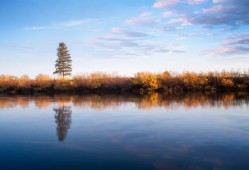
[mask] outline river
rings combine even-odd
[[[249,170],[249,94],[229,94],[206,94],[162,95],[157,93],[144,96],[120,95],[87,95],[23,96],[0,96],[0,170],[47,170],[51,169],[56,170],[84,170],[173,170]]]

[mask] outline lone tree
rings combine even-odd
[[[60,44],[59,42],[59,47],[57,49],[57,57],[58,57],[56,61],[55,68],[56,69],[54,73],[54,74],[58,74],[64,78],[66,76],[71,76],[72,68],[72,62],[71,57],[67,48],[66,44],[62,42]]]

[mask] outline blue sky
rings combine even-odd
[[[10,74],[18,76],[27,74],[32,77],[40,73],[52,75],[56,58],[56,52],[59,42],[66,42],[73,61],[73,74],[89,73],[98,71],[113,72],[123,75],[132,75],[136,72],[141,71],[161,72],[167,70],[181,72],[186,70],[190,71],[231,70],[247,70],[249,62],[249,0],[243,0],[121,0],[52,0],[1,0],[0,11],[0,52],[0,74]]]

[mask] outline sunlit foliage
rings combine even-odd
[[[76,75],[71,78],[60,77],[54,78],[48,75],[41,74],[33,79],[26,75],[19,77],[21,78],[9,75],[0,75],[0,92],[12,92],[16,93],[21,92],[52,92],[61,91],[63,92],[68,91],[73,92],[92,93],[123,93],[127,92],[138,93],[146,93],[154,91],[163,92],[176,93],[174,92],[181,93],[187,91],[249,91],[249,73],[229,72],[224,71],[220,72],[197,73],[191,72],[185,72],[181,74],[174,73],[165,71],[166,72],[153,74],[148,72],[141,72],[137,73],[132,77],[123,77],[116,74],[115,73],[111,74],[100,72],[90,74]]]
[[[17,83],[18,89],[30,89],[33,83],[33,79],[32,81],[29,77],[30,76],[24,75],[18,79],[18,85]]]
[[[143,89],[154,90],[159,88],[160,83],[156,75],[148,72],[138,72],[140,73],[136,73],[134,79],[133,78],[133,83],[134,85],[139,87]]]
[[[60,78],[55,79],[54,82],[54,88],[55,90],[64,91],[69,91],[73,89],[73,84],[74,84],[72,80],[68,78],[58,77]]]
[[[18,78],[14,76],[8,75],[1,75],[0,78],[0,87],[1,91],[5,91],[6,90],[11,91],[15,89],[17,89],[18,82]]]
[[[53,85],[53,79],[48,75],[43,74],[39,74],[35,79],[35,89],[38,90],[43,90],[51,88]]]

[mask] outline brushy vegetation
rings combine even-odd
[[[124,93],[128,92],[141,94],[154,91],[161,92],[176,93],[190,91],[249,91],[249,72],[242,73],[238,72],[227,71],[202,73],[186,72],[181,74],[171,73],[166,71],[166,72],[154,74],[147,72],[141,72],[137,73],[132,77],[124,77],[113,74],[101,73],[94,73],[87,75],[78,75],[71,78],[65,78],[61,77],[54,79],[51,76],[40,74],[34,80],[25,75],[19,78],[14,76],[6,75],[0,75],[0,92],[5,93],[28,93],[45,92],[49,93],[58,92],[70,92],[93,93]]]

